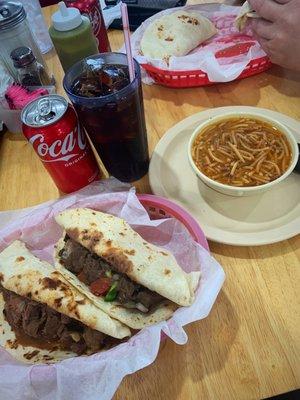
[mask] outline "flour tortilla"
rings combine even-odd
[[[199,13],[183,11],[177,11],[171,14],[165,15],[155,20],[146,28],[141,41],[141,50],[144,56],[157,59],[167,59],[172,56],[184,56],[205,41],[217,33],[217,30],[211,21],[204,17]]]
[[[238,30],[241,31],[245,28],[248,18],[259,18],[258,14],[256,13],[254,9],[252,9],[250,5],[247,0],[241,8],[240,12],[235,21],[235,24]]]
[[[70,285],[63,275],[49,264],[40,260],[31,253],[21,241],[15,241],[0,254],[0,280],[1,284],[4,288],[24,297],[29,297],[33,300],[45,304],[55,310],[79,321],[91,328],[99,331],[115,338],[122,339],[131,335],[130,329],[118,321],[113,319],[94,305],[90,299],[72,285]],[[31,351],[29,347],[18,346],[15,350],[10,342],[14,343],[15,337],[8,323],[4,320],[3,313],[3,298],[1,294],[0,301],[0,331],[5,332],[4,334],[0,334],[0,345],[5,348],[14,356],[23,361],[28,362],[24,354]],[[51,360],[45,360],[54,362],[65,358],[74,356],[76,354],[66,351],[51,352],[43,350],[30,360],[31,363],[40,362],[45,362],[44,355],[49,356]]]
[[[131,280],[140,284],[149,289],[158,293],[166,299],[155,311],[146,314],[135,310],[130,310],[125,308],[117,302],[105,302],[101,296],[94,296],[86,285],[80,281],[76,276],[64,268],[60,262],[58,254],[64,245],[63,238],[57,243],[55,253],[55,265],[68,281],[82,291],[101,309],[113,317],[134,329],[140,329],[144,327],[169,318],[178,306],[188,306],[193,303],[200,276],[200,272],[185,273],[177,263],[175,257],[169,252],[147,242],[131,228],[127,222],[114,216],[89,209],[74,209],[65,211],[56,216],[57,221],[71,238],[113,265],[114,269],[121,273],[125,273]]]

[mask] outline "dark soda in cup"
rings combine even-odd
[[[126,182],[131,182],[139,179],[148,172],[149,162],[148,146],[145,122],[140,70],[139,65],[135,62],[136,75],[134,81],[130,83],[126,55],[119,53],[106,53],[89,57],[74,65],[67,73],[64,79],[64,87],[77,112],[80,121],[85,128],[96,150],[109,173],[120,180]]]

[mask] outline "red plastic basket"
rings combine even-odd
[[[185,210],[181,207],[169,200],[158,196],[146,194],[136,194],[139,200],[148,213],[151,219],[175,218],[181,222],[187,229],[196,242],[197,242],[209,252],[209,246],[204,233],[200,227],[197,221]]]
[[[206,73],[200,70],[190,71],[174,71],[164,70],[160,69],[148,64],[142,64],[142,66],[153,79],[157,83],[164,86],[175,88],[183,88],[196,87],[210,85],[217,83],[215,82],[211,82],[208,77]],[[243,72],[236,78],[236,80],[244,78],[263,72],[270,68],[272,64],[268,57],[265,56],[251,61],[249,63],[245,68]]]

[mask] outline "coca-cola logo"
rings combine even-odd
[[[74,130],[67,134],[63,140],[58,139],[54,141],[50,144],[46,143],[43,134],[39,133],[33,136],[29,141],[35,148],[40,158],[45,162],[69,161],[71,159],[79,155],[78,152],[74,152],[75,148],[82,150],[86,149],[86,139],[84,134],[83,134],[80,129],[78,125]],[[50,157],[52,159],[44,159]]]

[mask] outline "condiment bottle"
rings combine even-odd
[[[68,7],[74,7],[78,9],[82,15],[86,15],[91,21],[94,34],[98,47],[99,53],[103,53],[111,51],[110,45],[104,20],[100,2],[102,2],[98,0],[64,0],[64,1]]]
[[[46,70],[46,67],[42,55],[34,39],[29,26],[24,8],[21,3],[10,1],[4,1],[0,0],[0,57],[14,78],[17,79],[17,74],[10,56],[11,52],[18,47],[25,46],[29,47],[40,64],[42,64]]]
[[[67,8],[64,2],[60,2],[58,11],[52,15],[52,25],[49,30],[50,35],[58,55],[64,71],[66,71],[75,63],[90,55],[97,54],[98,50],[95,38],[93,34],[92,27],[90,21],[87,17],[81,15],[78,9],[71,7]]]
[[[18,81],[21,85],[28,87],[33,86],[46,86],[51,84],[51,81],[42,64],[38,63],[31,49],[27,47],[23,46],[24,47],[19,47],[12,51],[10,56],[13,61],[15,68],[17,69]]]

